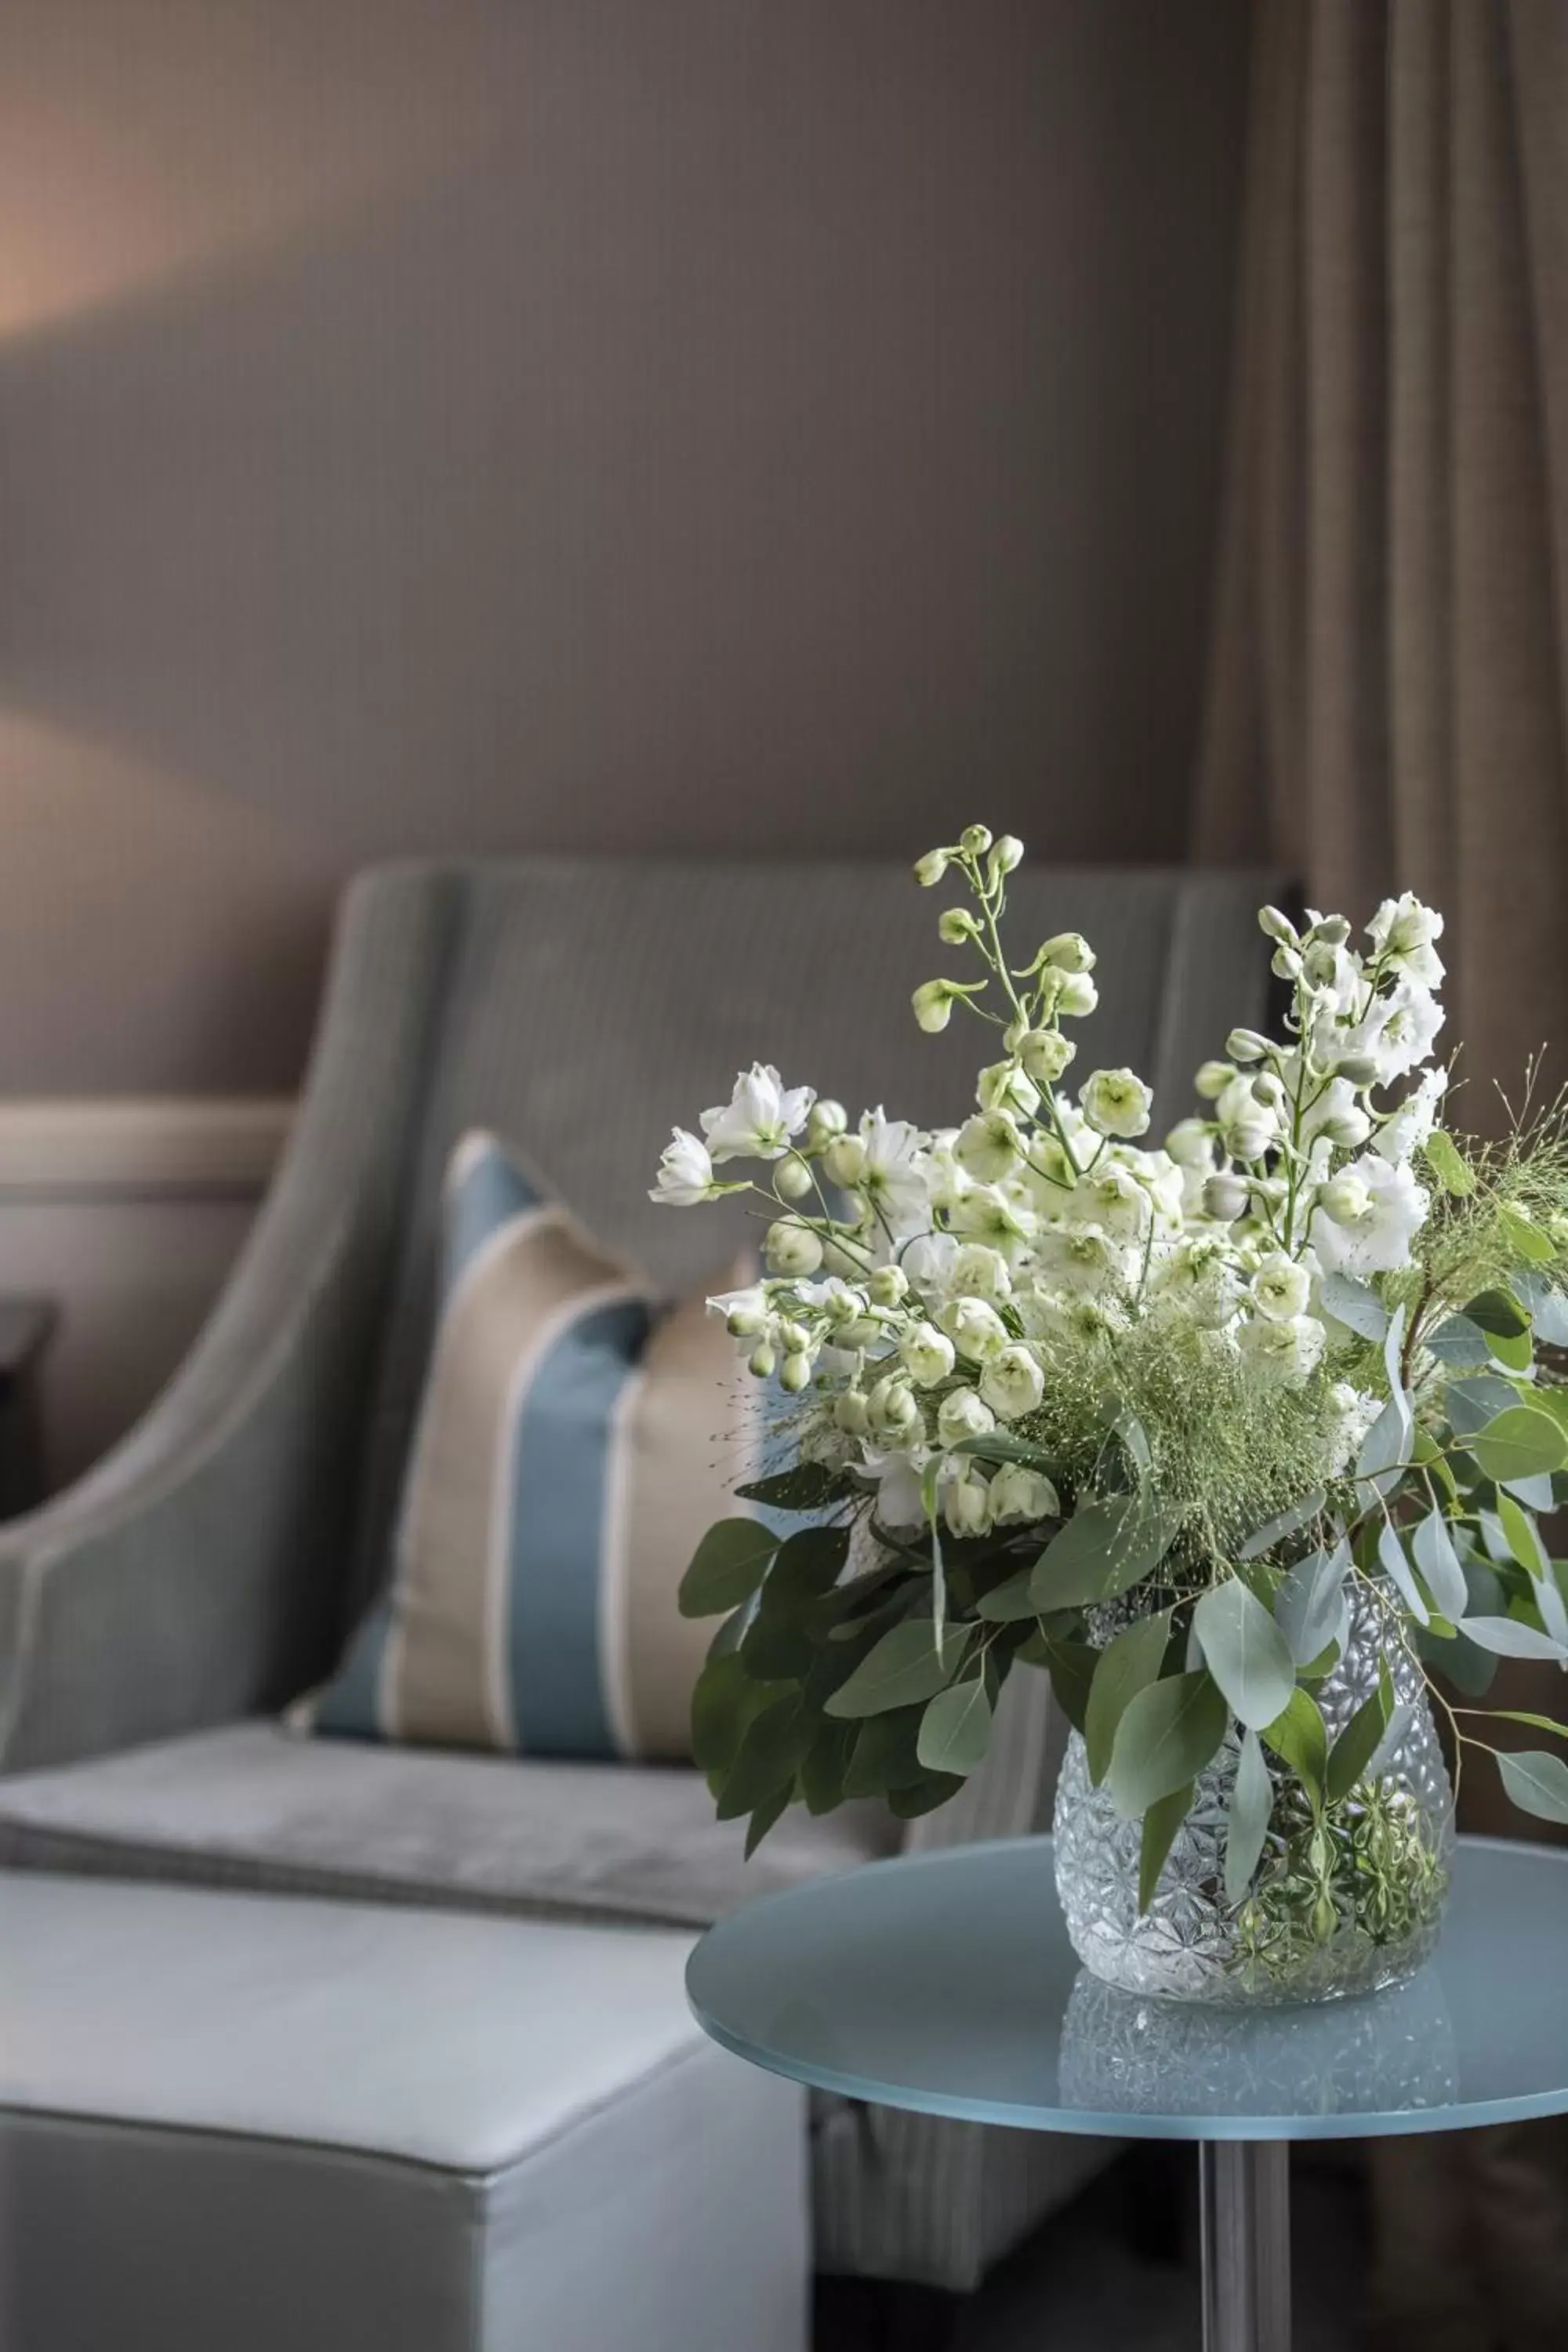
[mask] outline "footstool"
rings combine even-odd
[[[681,1980],[692,1937],[661,1931],[577,1927],[16,1872],[0,1874],[0,2343],[10,2352],[803,2352],[808,2267],[803,2094],[710,2045],[689,2017]]]

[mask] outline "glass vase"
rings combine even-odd
[[[1228,1904],[1223,1887],[1226,1809],[1237,1769],[1240,1740],[1235,1727],[1195,1785],[1192,1806],[1171,1848],[1147,1913],[1138,1910],[1142,1824],[1118,1814],[1107,1786],[1091,1785],[1083,1738],[1072,1733],[1058,1783],[1054,1821],[1057,1885],[1070,1939],[1085,1968],[1103,1981],[1143,1996],[1236,2006],[1325,2000],[1398,1984],[1412,1977],[1435,1948],[1448,1884],[1454,1836],[1453,1797],[1422,1674],[1402,1647],[1386,1645],[1378,1601],[1356,1585],[1341,1659],[1315,1693],[1331,1741],[1377,1685],[1380,1663],[1387,1656],[1397,1711],[1370,1773],[1317,1824],[1300,1783],[1279,1759],[1265,1750],[1275,1792],[1264,1853],[1245,1899]]]

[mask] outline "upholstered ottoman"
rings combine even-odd
[[[681,1980],[690,1937],[663,1931],[576,1927],[25,1873],[0,1875],[0,2344],[13,2352],[802,2352],[806,2325],[805,2135],[798,2093],[712,2048],[688,2018]]]

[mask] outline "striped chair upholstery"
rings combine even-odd
[[[907,1000],[937,966],[932,903],[900,866],[601,861],[403,866],[363,877],[347,896],[318,1045],[291,1147],[249,1246],[194,1355],[141,1428],[75,1492],[0,1536],[0,1767],[32,1773],[33,1803],[0,1798],[0,1860],[277,1885],[375,1885],[391,1899],[494,1905],[508,1898],[449,1853],[453,1785],[587,1768],[384,1751],[389,1778],[453,1767],[429,1872],[408,1857],[403,1800],[390,1832],[402,1849],[334,1864],[318,1835],[308,1860],[269,1850],[237,1719],[277,1707],[327,1675],[386,1567],[436,1320],[441,1181],[456,1141],[475,1127],[515,1139],[591,1234],[667,1297],[689,1294],[748,1238],[740,1213],[669,1214],[645,1197],[668,1126],[725,1094],[736,1069],[759,1055],[826,1093],[935,1124],[961,1116],[973,1084],[973,1040],[958,1022],[936,1039],[916,1031]],[[1079,928],[1100,950],[1100,1008],[1084,1033],[1084,1066],[1131,1064],[1155,1084],[1157,1121],[1188,1109],[1191,1072],[1235,1024],[1265,1017],[1268,967],[1253,909],[1283,887],[1271,875],[1043,868],[1021,871],[1010,897],[1021,939]],[[816,2108],[817,2260],[826,2268],[966,2287],[1103,2156],[1093,2146],[826,2103]],[[915,1843],[1024,1832],[1042,1823],[1049,1803],[1053,1728],[1044,1677],[1013,1677],[991,1757],[953,1803],[908,1832]],[[670,1857],[645,1876],[637,1916],[700,1918],[725,1874]],[[181,1776],[205,1823],[228,1802],[214,1769],[221,1749],[236,1786],[225,1837],[174,1836]],[[117,1809],[118,1843],[93,1829]]]

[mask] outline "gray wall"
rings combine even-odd
[[[274,1089],[291,1084],[309,1027],[326,910],[341,875],[372,856],[438,848],[916,848],[977,812],[1061,857],[1179,856],[1194,728],[1224,392],[1246,66],[1245,0],[5,0],[0,75],[0,1091]]]

